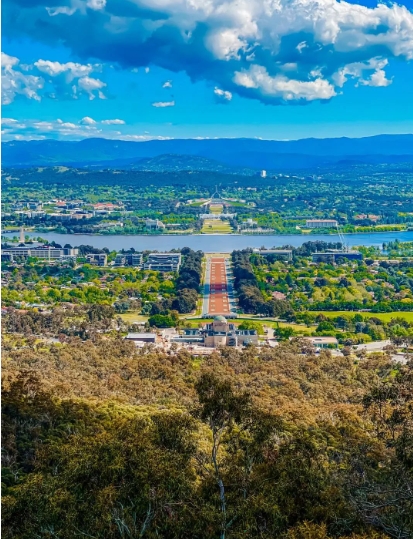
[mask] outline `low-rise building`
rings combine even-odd
[[[206,325],[202,332],[204,336],[204,343],[207,347],[230,346],[244,346],[250,344],[258,344],[258,335],[256,330],[240,330],[232,323],[228,323],[224,316],[219,315],[214,317],[214,319],[212,323]]]
[[[228,322],[224,316],[219,315],[214,317],[213,322],[205,325],[199,329],[185,329],[183,335],[172,338],[172,342],[178,343],[198,345],[202,345],[209,348],[216,348],[220,346],[243,346],[253,344],[258,344],[258,335],[256,330],[241,330],[237,329],[236,325]]]
[[[107,254],[105,253],[91,253],[86,255],[87,262],[94,265],[101,266],[103,266],[102,267],[107,265]]]
[[[356,220],[368,220],[376,222],[380,220],[382,218],[378,215],[370,214],[357,214],[359,215],[355,215],[354,218]]]
[[[165,272],[178,271],[181,263],[181,253],[150,253],[144,265],[144,269],[149,270]]]
[[[114,265],[118,267],[125,266],[126,264],[126,256],[123,254],[117,254],[115,258]]]
[[[156,229],[154,230],[160,229],[164,229],[165,227],[164,223],[161,221],[157,219],[147,219],[146,218],[145,223],[146,228],[151,229]]]
[[[235,213],[209,213],[205,214],[200,214],[199,217],[202,220],[230,220],[235,218],[237,214]]]
[[[256,220],[249,218],[247,220],[243,221],[242,222],[238,227],[239,230],[247,230],[255,228],[259,227],[258,226],[258,224]]]
[[[306,220],[306,227],[309,228],[335,228],[339,225],[338,224],[337,220],[329,219],[309,219],[311,220]]]
[[[292,259],[292,250],[282,249],[253,249],[253,252],[262,256],[272,256],[279,259],[283,259],[291,261]]]
[[[71,219],[76,220],[90,219],[94,217],[93,213],[83,212],[75,212],[71,213]]]
[[[123,203],[119,203],[115,204],[108,202],[104,202],[106,203],[97,203],[93,205],[94,210],[97,211],[110,211],[108,212],[116,211],[122,208],[123,208]]]
[[[23,244],[25,245],[11,246],[2,250],[2,260],[8,260],[12,261],[16,258],[24,258],[33,257],[41,259],[52,260],[64,258],[75,258],[78,254],[78,249],[72,248],[57,248],[47,245],[42,245],[32,246],[28,244]]]
[[[335,263],[339,258],[343,258],[349,260],[363,260],[363,254],[357,251],[353,251],[335,250],[331,249],[324,252],[317,252],[312,254],[312,261],[317,263],[321,262],[330,263]]]
[[[71,211],[67,213],[57,212],[49,213],[45,213],[44,216],[49,219],[60,221],[81,220],[91,219],[94,215],[90,212],[78,211]]]
[[[282,301],[286,300],[286,294],[283,293],[278,291],[273,291],[271,295],[275,300]]]
[[[309,339],[315,348],[337,348],[338,346],[338,342],[336,338],[334,337],[330,337],[326,336],[328,337],[309,337]]]
[[[130,340],[135,342],[136,343],[155,343],[156,341],[156,334],[154,333],[129,333],[125,338],[126,340]]]
[[[72,219],[72,214],[68,213],[61,213],[57,212],[55,213],[51,213],[47,214],[47,217],[50,219],[64,221],[68,221]]]
[[[138,267],[142,266],[143,258],[142,253],[117,253],[115,260],[115,266],[131,266]]]

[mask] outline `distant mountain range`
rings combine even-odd
[[[408,162],[413,163],[413,135],[380,135],[371,137],[359,138],[304,139],[291,141],[278,141],[254,139],[178,139],[135,142],[94,138],[77,141],[57,141],[53,140],[31,141],[15,141],[2,143],[2,167],[54,166],[58,165],[80,167],[130,168],[136,170],[210,170],[224,172],[236,171],[236,169],[267,170],[293,170],[336,165],[367,164],[390,164]]]

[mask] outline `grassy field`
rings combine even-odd
[[[278,326],[282,328],[289,327],[293,329],[296,333],[304,335],[308,335],[312,333],[315,329],[315,327],[309,328],[304,325],[291,323],[277,322],[254,318],[250,319],[246,318],[228,320],[238,326],[245,320],[251,320],[255,322],[258,322],[264,326],[271,327],[276,327]],[[186,325],[192,328],[197,328],[201,324],[211,323],[213,321],[212,318],[201,318],[197,319],[191,319],[186,321]]]
[[[222,205],[216,204],[218,205],[210,205],[210,213],[215,214],[221,214],[223,210],[223,205]]]
[[[203,201],[194,202],[188,205],[191,207],[200,207],[205,204],[206,201],[205,200]]]
[[[144,323],[148,320],[148,316],[144,316],[139,314],[135,312],[129,312],[118,315],[124,320],[124,321],[130,324],[135,323]]]
[[[290,327],[299,334],[310,334],[315,330],[315,326],[309,328],[302,324],[286,323],[262,319],[255,317],[247,318],[244,314],[241,318],[236,319],[232,321],[237,325],[241,324],[245,320],[253,320],[270,327],[276,327],[278,323],[280,327]],[[413,323],[413,312],[392,312],[390,313],[359,313],[366,317],[375,317],[386,322],[390,321],[393,318],[399,317]],[[120,315],[123,320],[128,323],[139,323],[146,322],[148,317],[133,312],[129,312]],[[323,314],[328,317],[335,317],[343,315],[353,315],[357,312],[341,311],[311,311],[315,314]],[[196,318],[198,319],[190,319],[186,321],[192,327],[198,327],[199,323],[205,323],[213,321],[211,319]],[[202,301],[197,306],[197,315],[201,312]],[[184,318],[191,315],[182,315],[181,318]]]
[[[229,320],[237,326],[241,324],[245,320],[250,320],[258,322],[267,327],[276,327],[278,324],[280,328],[291,327],[298,335],[309,335],[314,331],[315,327],[309,328],[304,325],[291,323],[278,322],[254,318],[238,318],[238,319]],[[143,323],[147,321],[149,317],[132,312],[131,312],[118,315],[125,321],[130,324],[135,323]],[[210,318],[200,318],[202,317],[185,320],[183,324],[187,327],[196,328],[201,324],[211,323],[214,319]],[[185,314],[180,318],[185,319]]]
[[[232,232],[232,229],[229,223],[220,219],[207,219],[203,221],[203,226],[200,233],[207,234],[218,234],[216,233],[228,234]]]
[[[359,313],[352,311],[310,311],[310,313],[315,314],[322,314],[328,317],[349,316],[347,315],[353,316],[356,314],[361,314],[364,318],[374,317],[387,322],[394,318],[403,318],[409,322],[413,322],[413,312],[399,312],[379,313],[375,313],[363,312]]]

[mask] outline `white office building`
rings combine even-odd
[[[3,249],[1,254],[3,259],[14,261],[14,258],[23,258],[34,257],[40,259],[52,260],[66,258],[72,258],[78,256],[78,249],[72,248],[56,248],[52,246],[44,245],[30,246],[32,245],[24,244],[26,245],[13,246]]]
[[[335,228],[339,225],[338,224],[337,220],[329,219],[313,219],[309,220],[306,220],[306,227],[309,228]]]
[[[181,262],[181,253],[150,253],[147,260],[144,264],[144,269],[149,270],[165,272],[179,271],[179,269]]]

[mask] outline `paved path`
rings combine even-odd
[[[374,341],[374,342],[357,345],[354,347],[358,350],[364,350],[368,352],[381,351],[383,350],[383,348],[391,344],[391,340],[384,340],[382,341]]]
[[[228,316],[235,311],[235,301],[232,283],[232,273],[230,263],[230,259],[228,255],[215,255],[211,256],[207,256],[206,263],[203,304],[202,312],[203,316],[212,316],[221,315]]]

